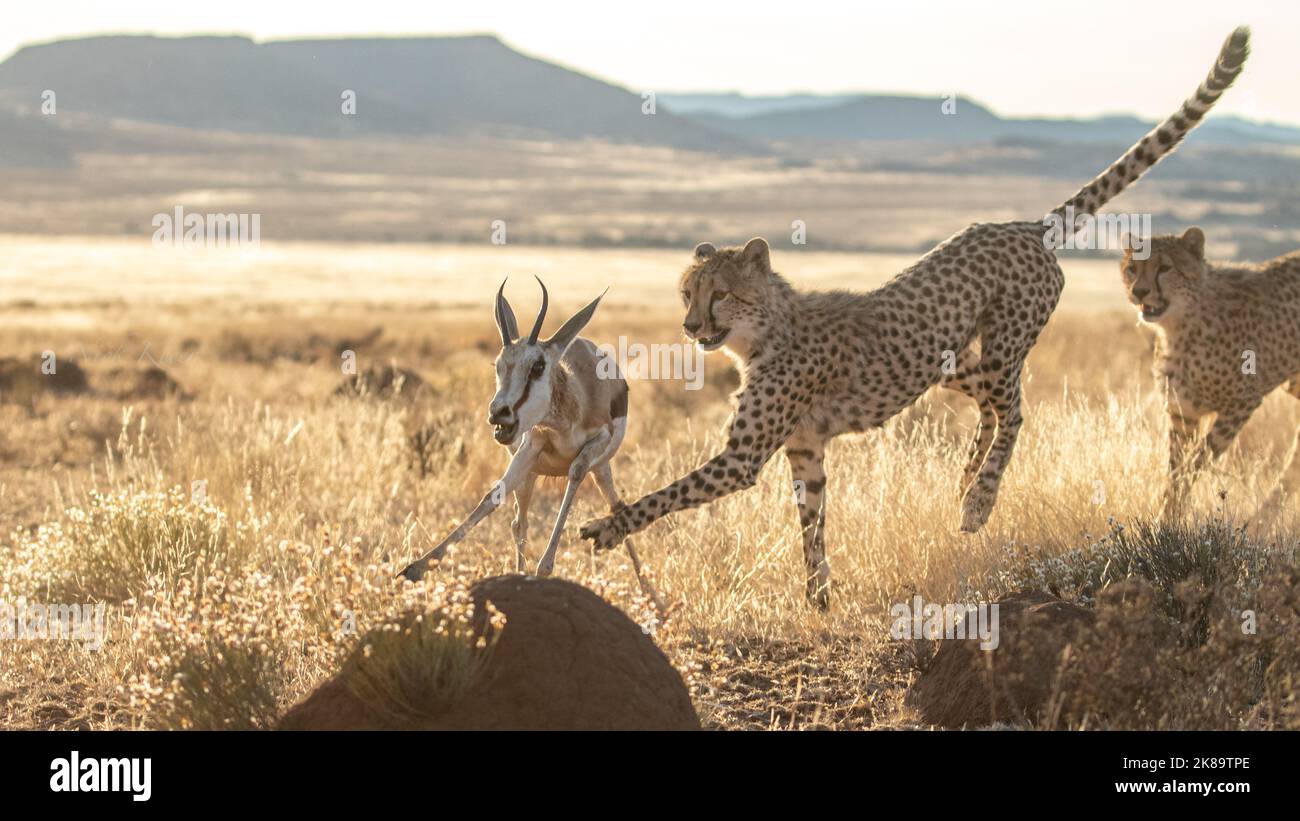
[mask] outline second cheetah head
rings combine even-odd
[[[1142,320],[1152,323],[1165,322],[1176,319],[1198,292],[1207,270],[1204,255],[1204,234],[1199,227],[1190,227],[1181,236],[1167,235],[1151,237],[1150,256],[1145,260],[1134,259],[1132,248],[1126,247],[1121,265],[1121,272],[1130,302],[1138,307]]]
[[[772,281],[775,276],[771,268],[768,242],[761,238],[753,238],[742,248],[734,247],[719,249],[707,242],[696,246],[693,260],[681,277],[679,288],[686,311],[683,327],[685,334],[707,352],[724,347],[741,357],[746,356],[753,341],[762,336],[771,318]]]

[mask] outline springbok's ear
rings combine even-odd
[[[578,336],[594,315],[597,307],[604,295],[602,294],[566,321],[556,333],[544,342],[546,346],[555,348],[561,356]]]
[[[1203,259],[1205,238],[1203,230],[1196,226],[1191,226],[1180,236],[1180,241],[1188,251],[1192,252],[1197,259]]]
[[[696,247],[694,251],[694,257],[698,260],[703,260],[716,254],[717,250],[715,246],[708,242],[701,242]]]
[[[766,240],[760,237],[755,237],[746,243],[741,254],[742,263],[746,266],[752,266],[762,274],[771,274],[769,245]]]
[[[509,345],[518,338],[517,322],[513,310],[504,296],[504,286],[507,281],[503,280],[496,299],[494,312],[497,325],[505,345]]]

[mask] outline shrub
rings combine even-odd
[[[122,602],[157,588],[173,590],[182,578],[192,578],[202,564],[212,565],[229,557],[232,536],[224,513],[207,501],[194,501],[179,486],[166,492],[123,492],[107,495],[91,492],[86,506],[69,509],[61,520],[41,526],[34,532],[19,531],[14,534],[14,561],[0,572],[11,589],[42,591],[55,601],[96,601]]]
[[[504,624],[504,615],[490,608],[486,620],[491,629],[476,631],[472,604],[464,590],[441,609],[408,611],[389,619],[366,635],[346,663],[341,677],[354,696],[392,722],[406,724],[434,717],[452,706],[471,690],[487,662],[491,647]]]
[[[1245,529],[1216,520],[1189,526],[1139,523],[1130,528],[1114,522],[1110,533],[1088,546],[1056,555],[1010,548],[992,586],[1001,590],[1045,590],[1096,608],[1096,627],[1060,655],[1057,687],[1038,726],[1052,728],[1173,729],[1237,729],[1245,727],[1300,727],[1300,711],[1294,699],[1295,682],[1300,679],[1300,652],[1293,637],[1300,631],[1300,586],[1295,545],[1252,541]]]

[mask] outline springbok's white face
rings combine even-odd
[[[508,446],[515,444],[523,433],[542,422],[549,412],[552,396],[552,374],[570,345],[592,317],[599,302],[599,297],[568,320],[555,335],[548,339],[539,341],[538,336],[547,311],[548,297],[546,289],[539,279],[543,294],[542,305],[531,333],[525,338],[520,338],[514,313],[504,295],[504,281],[498,293],[495,310],[496,320],[502,339],[502,348],[495,361],[496,382],[497,390],[489,406],[488,420],[494,427],[494,438],[498,443]]]
[[[497,389],[489,407],[488,421],[494,425],[494,439],[504,445],[513,444],[521,431],[532,428],[544,419],[551,403],[551,376],[557,357],[542,344],[529,344],[526,339],[504,345],[495,362]]]

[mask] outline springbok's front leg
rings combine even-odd
[[[610,431],[603,428],[582,447],[570,466],[568,473],[568,481],[559,512],[546,549],[536,569],[536,575],[543,577],[550,575],[553,570],[555,556],[571,504],[577,489],[585,478],[592,465],[605,455],[612,438]]]
[[[533,491],[535,486],[536,474],[529,474],[515,492],[516,510],[516,516],[512,523],[512,534],[515,540],[516,556],[516,573],[525,573],[528,521],[528,512]]]
[[[431,550],[407,566],[399,575],[413,581],[421,580],[431,562],[441,560],[450,546],[460,542],[471,529],[503,503],[506,497],[534,475],[534,467],[541,448],[540,442],[535,442],[530,433],[524,433],[519,449],[515,453],[503,477],[481,500],[469,517],[441,542]]]

